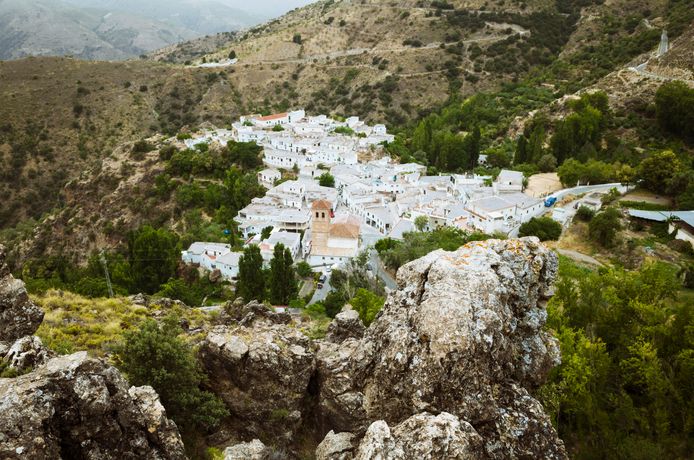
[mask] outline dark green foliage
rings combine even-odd
[[[297,265],[296,267],[297,273],[300,277],[305,278],[311,277],[313,274],[313,272],[310,265],[305,261],[300,261]]]
[[[365,289],[359,288],[357,293],[349,302],[359,314],[360,318],[365,325],[369,326],[379,311],[383,308],[385,300],[384,297],[379,296]]]
[[[250,245],[244,249],[244,252],[239,261],[239,271],[236,289],[236,294],[241,297],[246,301],[256,300],[262,302],[265,298],[265,276],[263,272],[263,260],[260,252],[260,248],[256,245]]]
[[[174,276],[180,256],[180,248],[177,235],[164,229],[156,229],[150,226],[146,225],[128,235],[127,249],[128,259],[133,279],[133,290],[149,294],[156,292],[160,286]]]
[[[674,152],[667,150],[661,152],[655,153],[642,161],[638,169],[638,174],[642,182],[644,187],[656,193],[666,194],[672,187],[673,181],[676,177],[683,169],[683,165]]]
[[[116,350],[117,366],[128,375],[129,383],[136,386],[151,385],[156,391],[167,412],[167,416],[171,417],[184,434],[190,435],[196,432],[204,433],[217,426],[220,420],[229,413],[220,399],[211,393],[201,390],[200,386],[205,378],[189,345],[178,337],[182,332],[176,317],[168,317],[161,326],[152,320],[145,321],[137,331],[129,331],[124,334],[124,342]]]
[[[582,459],[597,458],[611,459],[690,458],[694,448],[692,433],[694,418],[694,341],[688,331],[694,327],[694,313],[691,292],[681,292],[682,300],[677,300],[679,285],[674,267],[663,263],[653,263],[633,272],[616,269],[604,269],[594,272],[579,268],[568,260],[562,258],[555,295],[548,305],[548,325],[560,339],[562,362],[538,393],[573,457]]]
[[[335,187],[335,179],[331,174],[326,172],[319,176],[319,185],[326,187]]]
[[[337,291],[331,291],[326,297],[323,302],[323,306],[325,310],[325,313],[328,317],[333,318],[340,312],[347,301],[341,293]]]
[[[577,210],[574,218],[584,222],[590,222],[595,215],[595,211],[592,210],[592,209],[585,206],[580,206]]]
[[[231,59],[236,59],[237,56],[235,50],[231,50],[228,55],[228,58]]]
[[[273,226],[269,226],[264,228],[261,230],[261,241],[264,240],[265,240],[270,237],[271,234],[274,227]]]
[[[621,230],[620,214],[618,210],[614,208],[608,208],[594,216],[589,225],[589,237],[595,242],[605,247],[612,247],[615,243],[618,232]]]
[[[519,233],[519,237],[528,236],[537,236],[541,241],[558,240],[561,235],[562,227],[560,223],[549,217],[540,217],[538,218],[533,218],[529,221],[524,223],[520,226]]]
[[[413,232],[405,234],[403,241],[389,240],[385,243],[376,246],[380,256],[386,266],[395,270],[406,263],[421,257],[436,249],[444,249],[448,251],[452,251],[471,241],[478,241],[490,238],[489,236],[481,233],[468,233],[456,228],[442,227],[430,232]]]
[[[273,256],[270,265],[270,302],[276,305],[288,305],[291,300],[295,298],[298,292],[298,287],[293,261],[290,250],[281,244],[276,244],[274,249]]]
[[[301,45],[302,43],[302,38],[300,34],[295,34],[292,39],[293,43],[295,43]]]

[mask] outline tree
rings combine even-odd
[[[515,154],[514,159],[514,164],[522,164],[528,162],[528,155],[527,151],[528,145],[528,140],[524,135],[520,135],[517,142]]]
[[[349,302],[358,313],[360,318],[365,325],[369,326],[379,311],[383,308],[385,299],[377,295],[372,292],[362,288],[360,288],[357,292],[356,296],[352,298]]]
[[[277,243],[274,248],[270,271],[270,300],[273,304],[280,305],[287,305],[296,295],[298,290],[295,272],[293,265],[293,261],[290,250],[280,243]]]
[[[556,169],[557,165],[557,159],[553,155],[549,154],[545,154],[536,162],[541,172],[552,172]]]
[[[261,241],[268,239],[270,236],[274,227],[272,226],[266,226],[268,227],[264,227],[261,231]]]
[[[549,217],[541,217],[537,218],[533,218],[529,221],[522,224],[519,230],[519,236],[537,236],[541,241],[554,240],[558,240],[561,235],[562,227],[557,221]]]
[[[244,249],[244,253],[239,260],[239,268],[238,279],[235,293],[246,301],[254,300],[261,301],[265,299],[265,277],[262,268],[263,264],[263,260],[260,252],[260,248],[256,245],[250,245]]]
[[[319,185],[326,187],[334,187],[335,185],[335,178],[330,173],[326,172],[319,176]]]
[[[303,37],[299,34],[295,34],[292,39],[293,43],[299,44],[300,45],[303,43],[302,38]]]
[[[346,302],[342,294],[338,291],[333,291],[328,294],[323,302],[323,305],[325,309],[325,312],[328,317],[333,318],[341,311]]]
[[[424,215],[420,215],[415,218],[414,223],[415,226],[418,231],[421,232],[425,231],[428,225],[429,221],[428,217]]]
[[[582,205],[578,209],[575,215],[575,218],[581,221],[586,222],[590,222],[594,216],[596,214],[595,213],[592,209]]]
[[[306,261],[302,261],[297,264],[296,270],[298,275],[303,278],[307,278],[313,275],[313,272],[311,266]]]
[[[682,164],[673,151],[669,150],[665,150],[654,154],[643,160],[639,166],[638,171],[638,175],[643,182],[644,187],[656,193],[664,194],[669,189],[671,180],[682,170]]]
[[[589,228],[589,235],[592,240],[606,247],[610,247],[614,245],[618,231],[621,230],[620,215],[619,211],[614,208],[609,208],[604,211],[599,213],[590,221]]]
[[[237,56],[235,50],[231,50],[229,53],[228,58],[233,60],[234,58],[235,60]]]
[[[128,257],[133,283],[132,290],[149,294],[156,292],[160,286],[174,276],[180,255],[180,249],[178,243],[178,238],[175,234],[164,229],[155,229],[147,224],[128,235]]]
[[[678,81],[665,83],[657,90],[655,98],[656,116],[659,124],[662,129],[690,140],[694,140],[694,111],[691,110],[694,105],[694,89],[690,89],[684,82]]]
[[[199,386],[205,380],[205,375],[201,370],[190,346],[178,337],[182,332],[176,317],[167,317],[161,326],[153,320],[146,320],[138,330],[124,332],[124,342],[116,348],[116,358],[118,367],[127,375],[129,383],[136,386],[149,385],[153,387],[167,411],[167,416],[171,417],[185,434],[200,430],[204,431],[214,428],[228,412],[220,399],[211,393],[201,390]]]

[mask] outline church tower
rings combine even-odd
[[[326,200],[317,200],[312,203],[312,211],[311,236],[312,240],[311,244],[312,248],[312,252],[319,251],[327,247],[330,228],[332,209],[332,203]]]

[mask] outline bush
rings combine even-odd
[[[556,240],[561,236],[562,228],[561,224],[549,217],[541,217],[539,218],[533,218],[529,221],[521,225],[519,232],[519,236],[537,236],[541,241]]]
[[[146,320],[137,331],[126,332],[124,342],[116,348],[116,361],[119,368],[126,373],[130,384],[137,386],[150,385],[156,390],[168,414],[183,431],[189,434],[199,431],[206,431],[215,427],[228,412],[220,398],[199,388],[206,375],[201,371],[191,347],[178,337],[182,332],[176,317],[167,317],[161,326],[153,320]]]
[[[595,211],[585,206],[580,206],[577,211],[575,215],[575,218],[581,221],[586,222],[590,222],[594,216],[595,215]]]
[[[313,272],[310,265],[305,261],[302,261],[298,263],[296,267],[297,273],[300,277],[305,278],[311,277],[313,274]]]
[[[320,176],[319,177],[319,183],[321,186],[328,187],[335,187],[335,178],[329,173],[325,173]]]
[[[589,228],[589,235],[591,239],[605,247],[611,247],[614,245],[618,231],[621,230],[620,213],[614,208],[609,208],[606,210],[599,213],[590,221]]]

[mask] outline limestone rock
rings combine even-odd
[[[249,304],[253,310],[244,317],[240,324],[215,326],[210,331],[200,347],[200,357],[205,370],[211,377],[208,383],[211,390],[221,397],[230,410],[232,422],[241,436],[271,436],[280,444],[289,442],[292,435],[303,421],[304,401],[308,393],[309,382],[314,372],[315,360],[313,348],[308,338],[296,329],[284,324],[282,319],[259,304]]]
[[[459,459],[471,460],[485,458],[483,439],[468,422],[461,422],[457,417],[444,412],[436,416],[426,413],[418,414],[409,418],[392,429],[383,421],[376,421],[370,425],[354,456],[354,460],[367,460],[378,458],[385,460],[405,460],[409,459],[428,460]]]
[[[356,311],[352,309],[346,309],[337,314],[329,326],[326,338],[326,340],[336,343],[340,343],[349,338],[354,338],[359,339],[363,337],[365,329],[364,325]]]
[[[37,330],[43,319],[43,313],[29,298],[23,282],[14,278],[10,273],[4,262],[5,252],[4,247],[0,246],[0,342],[12,343],[25,336],[33,334]]]
[[[316,460],[352,460],[354,448],[353,442],[355,437],[352,433],[341,432],[343,433],[336,433],[331,430],[319,445],[316,450]]]
[[[4,355],[4,359],[8,362],[10,366],[20,371],[25,371],[29,369],[43,364],[49,360],[54,354],[44,346],[39,338],[35,336],[26,336],[13,343],[5,354],[0,349],[0,358]]]
[[[267,455],[267,448],[260,440],[254,439],[253,441],[246,443],[242,443],[226,448],[224,452],[224,460],[265,460]]]
[[[392,427],[421,412],[447,412],[479,429],[489,456],[501,458],[524,452],[535,458],[565,458],[564,447],[540,405],[526,391],[542,383],[549,371],[560,359],[557,341],[541,330],[546,318],[545,302],[551,294],[558,264],[556,256],[534,237],[518,240],[473,242],[454,252],[436,251],[401,268],[397,274],[398,289],[389,295],[385,307],[360,340],[348,339],[340,344],[322,342],[317,356],[320,415],[323,429],[351,432],[360,437],[374,421],[381,420]],[[384,444],[390,442],[383,429],[376,427],[373,436],[381,432]]]
[[[116,369],[96,359],[89,358],[85,351],[71,355],[54,358],[32,372],[13,379],[0,379],[0,458],[59,459],[64,458],[115,459],[131,458],[154,459],[185,459],[183,444],[174,423],[168,420],[156,394],[150,387],[128,389],[128,384]]]

